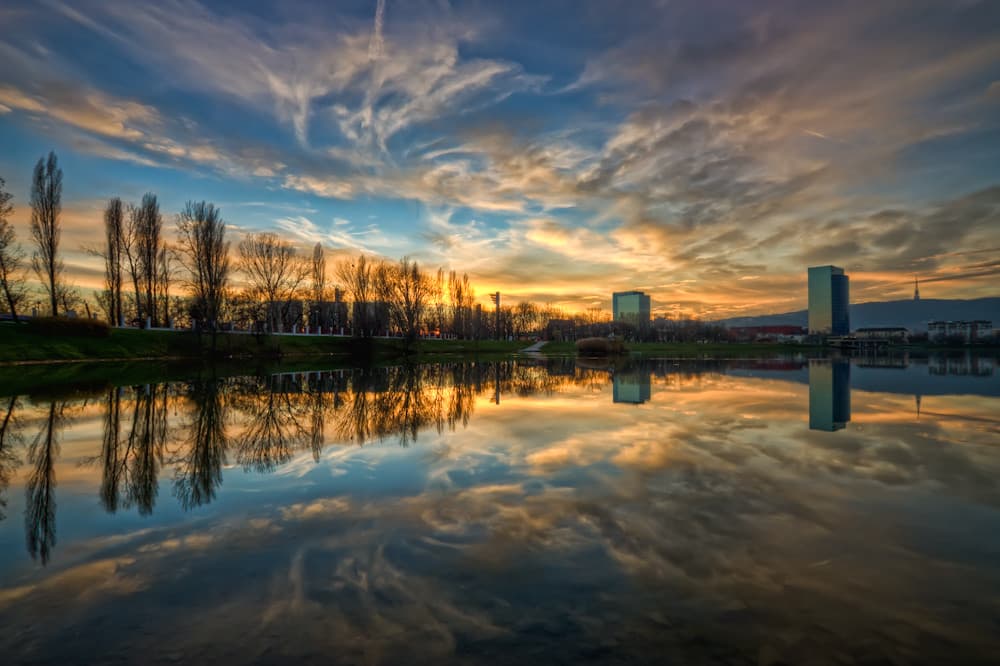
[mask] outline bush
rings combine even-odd
[[[27,331],[32,334],[46,336],[57,336],[99,338],[109,337],[111,330],[108,324],[102,321],[90,319],[76,319],[57,317],[30,318],[27,327]]]

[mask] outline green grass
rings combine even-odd
[[[107,338],[93,338],[64,335],[33,335],[20,326],[12,324],[0,324],[0,362],[72,361],[110,359],[192,359],[209,357],[222,358],[273,358],[304,355],[317,356],[346,355],[356,352],[357,342],[347,338],[337,338],[330,336],[284,336],[218,335],[216,352],[211,350],[211,337],[206,335],[199,337],[188,331],[148,331],[133,329],[113,329]]]
[[[367,340],[328,336],[256,336],[240,334],[218,334],[216,351],[211,350],[211,338],[207,335],[200,337],[188,331],[148,331],[133,329],[112,329],[108,337],[100,338],[65,335],[38,335],[28,332],[25,326],[6,323],[0,325],[0,363],[113,360],[224,359],[238,358],[269,359],[305,357],[344,357],[363,362],[400,356],[433,357],[508,354],[528,346],[528,342],[422,340],[410,345],[399,339],[371,339]]]
[[[219,343],[222,357],[200,356],[195,337],[188,341],[183,333],[130,330],[113,331],[111,338],[93,339],[26,338],[24,332],[0,327],[0,358],[8,359],[12,356],[21,363],[0,363],[0,396],[25,395],[35,399],[102,395],[108,388],[168,381],[188,381],[203,377],[220,377],[242,375],[262,375],[277,372],[315,371],[406,362],[428,362],[476,358],[480,360],[503,357],[525,347],[526,343],[483,341],[421,341],[408,348],[401,340],[353,340],[346,338],[277,337],[265,339],[260,345],[250,336],[220,336]],[[244,352],[242,356],[225,358],[230,352]],[[91,355],[85,360],[80,360],[85,353]],[[255,356],[248,351],[261,352]]]

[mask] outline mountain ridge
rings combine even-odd
[[[1000,325],[1000,297],[986,297],[974,299],[936,299],[928,298],[917,301],[912,299],[850,304],[850,321],[852,330],[865,327],[880,326],[903,326],[914,332],[925,332],[927,321],[940,320],[964,320],[983,319],[992,321],[995,327]],[[715,321],[728,327],[784,325],[807,326],[808,311],[804,309],[790,312],[765,315],[726,318]]]

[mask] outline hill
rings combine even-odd
[[[875,326],[903,326],[914,332],[926,331],[926,322],[934,320],[965,320],[982,319],[991,320],[995,326],[1000,326],[1000,296],[968,300],[944,299],[901,300],[852,304],[850,308],[851,329]],[[726,326],[807,325],[808,316],[806,309],[778,314],[724,319],[718,322]]]

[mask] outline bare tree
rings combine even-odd
[[[138,286],[140,294],[141,308],[140,321],[148,317],[154,326],[159,322],[159,297],[162,290],[160,280],[161,276],[160,265],[161,254],[165,255],[162,238],[162,219],[156,194],[146,193],[136,211],[135,220],[132,230],[134,234],[133,242],[138,272]]]
[[[310,310],[310,327],[314,324],[321,326],[328,325],[325,306],[326,292],[326,261],[323,247],[321,243],[317,242],[313,250],[311,265],[311,296],[312,306]]]
[[[62,283],[57,286],[57,302],[64,313],[75,311],[80,307],[89,308],[79,291],[75,286],[68,284]]]
[[[521,301],[512,309],[512,319],[515,335],[521,335],[530,333],[536,329],[539,325],[540,311],[537,305],[528,301]]]
[[[116,326],[122,324],[124,317],[122,298],[123,265],[126,242],[125,208],[120,198],[115,197],[109,200],[104,212],[106,244],[102,255],[105,262],[105,285],[108,301],[108,312],[110,323]]]
[[[326,293],[326,263],[324,251],[321,243],[317,243],[314,247],[312,257],[311,271],[312,285],[312,298],[314,302],[320,302],[324,300]]]
[[[192,297],[192,318],[212,331],[214,346],[219,317],[223,304],[228,283],[230,264],[228,243],[225,239],[225,225],[220,212],[214,205],[203,201],[187,203],[178,220],[178,232],[180,239],[180,254],[182,262],[190,274],[189,285]]]
[[[452,327],[455,334],[463,338],[468,338],[472,337],[474,326],[473,308],[474,292],[466,273],[460,279],[454,270],[449,273],[449,294],[451,303],[453,320]]]
[[[368,337],[373,334],[373,329],[369,323],[369,307],[373,298],[373,265],[361,254],[356,261],[344,260],[336,264],[335,273],[339,281],[345,288],[353,307],[352,320],[353,334]]]
[[[443,332],[445,328],[445,291],[446,279],[444,269],[439,267],[435,275],[433,286],[433,295],[432,314],[430,326],[439,333]]]
[[[142,275],[141,258],[137,241],[142,223],[142,212],[140,207],[129,204],[127,208],[127,217],[123,237],[123,265],[129,276],[132,288],[132,306],[135,319],[141,324],[144,319],[144,313],[142,305],[142,291],[141,287]]]
[[[309,268],[297,255],[295,248],[272,232],[249,233],[239,244],[240,267],[247,277],[249,294],[263,309],[261,319],[266,321],[271,331],[281,330],[281,326],[288,318],[291,303],[296,297],[309,272]]]
[[[18,321],[17,311],[20,304],[27,296],[23,268],[24,251],[16,243],[15,230],[9,218],[13,211],[12,196],[5,188],[5,181],[0,177],[0,287],[3,291],[3,296],[13,320]]]
[[[58,253],[61,230],[59,220],[61,211],[62,171],[58,166],[57,158],[54,152],[50,152],[47,159],[41,157],[34,168],[30,203],[32,208],[31,219],[31,233],[37,247],[32,257],[32,265],[49,295],[52,317],[58,314],[59,287],[64,265]]]
[[[170,304],[170,284],[174,276],[173,254],[164,243],[159,250],[156,265],[156,299],[158,303],[157,309],[164,326],[168,326],[171,319]]]
[[[368,310],[369,324],[375,333],[387,333],[394,320],[392,312],[395,295],[395,283],[397,279],[395,266],[386,260],[379,260],[374,263],[372,274],[372,283],[375,302],[371,304]]]
[[[391,271],[392,283],[392,312],[396,325],[411,343],[418,337],[425,311],[434,293],[434,282],[420,270],[417,262],[405,257]]]

